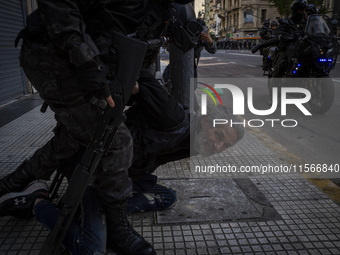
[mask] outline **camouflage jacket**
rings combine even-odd
[[[37,45],[45,45],[51,42],[58,51],[69,56],[70,62],[78,66],[86,62],[96,56],[100,53],[96,44],[96,38],[100,35],[108,35],[111,28],[126,34],[138,32],[141,36],[148,37],[154,37],[162,31],[164,25],[163,22],[169,6],[169,1],[155,0],[97,0],[62,0],[58,1],[52,0],[37,0],[38,8],[35,12],[28,16],[24,39],[32,41]]]

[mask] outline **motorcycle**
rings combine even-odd
[[[335,67],[340,47],[336,37],[330,28],[331,24],[328,17],[323,15],[314,14],[309,16],[302,37],[301,35],[296,39],[287,47],[286,51],[287,59],[283,61],[272,68],[280,68],[280,78],[272,78],[271,75],[274,69],[271,70],[268,81],[268,85],[270,93],[273,87],[280,87],[295,86],[303,87],[309,90],[311,94],[311,100],[308,102],[312,112],[321,114],[327,112],[332,106],[334,99],[334,85],[332,80],[329,75],[331,70]],[[295,79],[297,78],[305,78],[303,79]]]
[[[271,41],[278,42],[278,40],[274,39],[277,37],[276,32],[271,29],[266,29],[266,33],[261,37],[265,39],[265,41],[261,44],[264,45],[269,45],[267,46],[261,46],[260,55],[263,55],[262,62],[263,75],[266,76],[266,75],[270,77],[273,71],[274,65],[274,60],[277,54],[277,50],[278,50],[276,45],[271,45]],[[270,42],[269,44],[267,43]]]
[[[263,50],[263,71],[264,71],[263,75],[266,76],[271,77],[274,69],[274,61],[277,54],[277,50],[278,50],[277,46],[269,46]]]

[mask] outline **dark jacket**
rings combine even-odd
[[[166,91],[150,73],[146,71],[142,71],[139,79],[140,91],[134,99],[135,103],[126,113],[127,119],[125,123],[132,135],[134,148],[132,165],[129,169],[129,176],[135,180],[147,173],[152,173],[159,166],[168,162],[185,158],[190,156],[190,126],[189,113],[170,95]]]
[[[130,1],[118,0],[105,0],[100,1],[88,0],[89,1],[81,0],[76,1],[68,0],[62,0],[58,1],[50,0],[37,0],[38,5],[38,9],[27,17],[27,25],[22,36],[36,48],[42,47],[51,44],[62,54],[69,57],[70,62],[78,66],[86,62],[99,54],[97,39],[100,35],[107,37],[108,35],[107,31],[113,29],[122,33],[126,34],[138,32],[145,39],[156,36],[164,29],[164,16],[168,10],[168,5],[167,1],[156,1],[150,0],[142,1],[134,0]]]
[[[280,42],[278,47],[279,51],[285,51],[286,47],[297,39],[299,35],[302,35],[306,24],[305,19],[301,19],[297,20],[298,19],[289,18],[291,19],[280,19],[278,20],[280,25],[279,26],[277,30],[277,33],[280,39]]]

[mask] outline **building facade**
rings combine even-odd
[[[280,17],[274,5],[267,0],[206,0],[206,5],[208,5],[208,11],[204,11],[206,16],[208,12],[208,19],[210,31],[218,38],[225,39],[231,39],[250,38],[259,37],[259,30],[262,26],[264,21],[268,19],[275,20]]]
[[[263,25],[264,21],[269,19],[270,21],[277,20],[280,16],[276,8],[273,4],[266,0],[225,0],[225,18],[224,22],[225,34],[222,30],[222,36],[229,37],[234,39],[241,38],[246,38],[259,37],[259,30]]]
[[[209,26],[210,32],[214,34],[219,39],[253,39],[259,37],[259,32],[265,20],[269,19],[271,21],[281,17],[275,6],[267,0],[195,0],[194,3],[197,17],[203,18]],[[327,11],[328,16],[338,19],[338,25],[340,25],[340,0],[324,0],[323,6]],[[340,29],[338,29],[338,35],[340,35]]]
[[[0,44],[0,106],[18,98],[24,95],[32,92],[32,88],[19,64],[20,43],[17,49],[14,45],[15,39],[19,31],[24,28],[27,15],[37,6],[34,0],[8,0],[6,1],[0,1],[0,35],[1,39]]]
[[[273,4],[266,0],[211,0],[199,1],[195,0],[195,8],[197,17],[201,17],[204,18],[210,30],[210,32],[214,34],[217,39],[229,39],[252,38],[259,37],[259,30],[262,26],[265,19],[274,20],[280,16]]]
[[[206,1],[204,0],[195,0],[193,6],[194,4],[194,8],[195,12],[197,18],[204,18],[205,13],[205,9]]]

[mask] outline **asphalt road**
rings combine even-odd
[[[305,116],[296,106],[288,106],[286,116],[282,116],[279,108],[272,114],[268,116],[257,116],[253,114],[246,108],[244,117],[246,120],[255,119],[280,119],[280,121],[287,119],[295,119],[299,124],[293,128],[282,127],[280,122],[275,122],[274,128],[269,121],[260,129],[273,139],[281,144],[306,163],[313,164],[340,164],[340,158],[340,58],[336,67],[331,73],[335,87],[335,99],[332,108],[324,114],[312,114],[312,116]],[[248,87],[252,87],[254,92],[253,99],[255,109],[269,109],[268,100],[267,77],[263,76],[261,65],[262,63],[262,56],[245,51],[239,51],[219,50],[216,54],[212,55],[203,50],[198,69],[198,77],[205,78],[212,83],[217,82],[225,81],[225,83],[236,83],[241,88],[245,95]],[[222,95],[222,102],[231,107],[232,105],[231,94],[227,92]],[[305,106],[308,111],[309,106]]]

